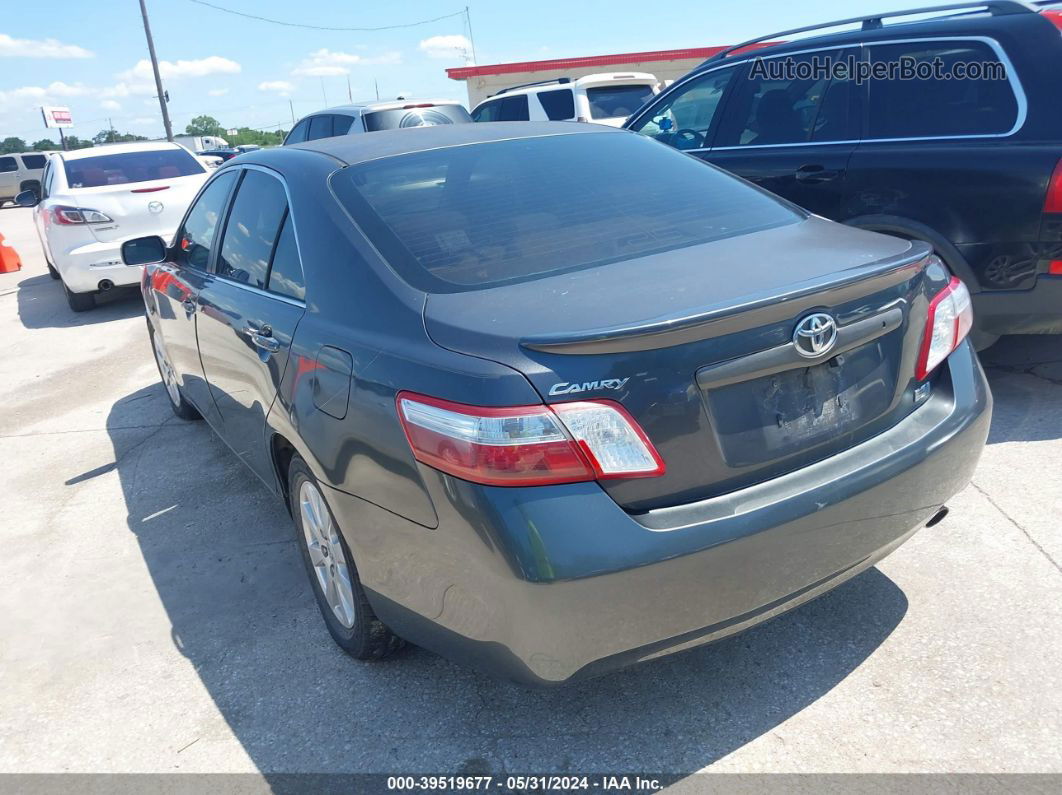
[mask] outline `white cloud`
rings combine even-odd
[[[160,125],[159,119],[155,117],[138,117],[133,119],[133,124],[140,125]]]
[[[259,83],[257,87],[260,91],[277,93],[281,96],[288,96],[295,88],[291,82],[280,80],[274,81],[266,81]]]
[[[94,53],[79,46],[64,44],[54,39],[35,40],[29,39],[17,39],[5,34],[0,33],[0,57],[61,58],[89,58],[94,57]]]
[[[125,98],[135,95],[153,95],[155,92],[155,87],[153,82],[130,83],[123,81],[101,90],[100,96],[104,98]]]
[[[92,93],[94,90],[81,84],[68,84],[61,81],[55,81],[47,86],[25,86],[5,91],[0,90],[0,107],[11,107],[23,102],[28,105],[37,104],[46,104],[48,100],[57,100],[69,97],[83,96]]]
[[[209,96],[216,97],[224,96],[229,92],[229,88],[221,88],[217,89],[212,89],[207,92]]]
[[[159,62],[159,69],[162,79],[173,79],[189,77],[202,77],[214,74],[234,74],[242,71],[239,63],[217,55],[200,59],[190,60],[180,60],[173,62],[163,60]],[[118,78],[123,81],[144,80],[153,80],[153,73],[149,59],[140,59],[132,69],[119,73]]]
[[[82,96],[93,93],[95,90],[80,83],[72,84],[68,84],[61,81],[54,81],[46,87],[45,92],[46,96],[63,97],[69,97]]]
[[[100,103],[100,107],[106,110],[115,111],[121,110],[121,105],[117,101],[110,99],[106,99]]]
[[[296,76],[339,76],[349,74],[351,66],[360,65],[391,65],[401,63],[401,53],[393,51],[386,52],[376,56],[363,56],[356,54],[332,51],[323,48],[310,54],[297,65],[292,74]]]
[[[443,59],[453,59],[459,57],[469,59],[471,51],[471,43],[464,35],[437,35],[421,41],[417,48],[430,58]]]

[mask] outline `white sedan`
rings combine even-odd
[[[15,199],[22,206],[35,206],[35,221],[52,277],[62,281],[70,308],[78,313],[95,307],[95,293],[139,282],[142,269],[123,265],[120,250],[123,241],[152,234],[170,241],[187,208],[209,174],[203,163],[181,146],[166,141],[107,145],[51,155],[42,177],[42,196],[39,203],[27,191]]]

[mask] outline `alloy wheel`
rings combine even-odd
[[[175,406],[181,405],[181,397],[176,378],[175,370],[169,362],[164,350],[161,342],[157,334],[152,334],[155,354],[158,364],[163,383],[170,399]]]
[[[338,529],[333,521],[320,491],[315,484],[307,480],[303,482],[299,490],[299,502],[304,540],[322,593],[338,621],[348,629],[355,625],[354,593],[350,570],[339,535]]]

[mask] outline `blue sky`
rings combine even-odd
[[[383,99],[401,94],[466,98],[464,84],[447,79],[444,69],[465,64],[469,55],[463,15],[398,30],[354,33],[297,29],[236,17],[187,0],[148,0],[149,13],[176,133],[195,115],[210,114],[227,126],[290,125],[289,98],[297,117],[325,106],[346,103],[348,76],[354,99],[374,97],[374,79]],[[311,25],[365,27],[405,24],[470,9],[477,61],[481,64],[724,44],[814,22],[919,5],[913,0],[759,0],[755,2],[608,0],[477,0],[410,0],[388,3],[360,3],[342,0],[209,0],[216,5],[261,16]],[[14,134],[31,142],[56,132],[44,130],[39,111],[40,104],[70,106],[76,124],[71,133],[87,138],[106,128],[109,116],[118,130],[161,137],[162,127],[137,0],[48,0],[45,13],[4,14],[0,28],[0,139]]]

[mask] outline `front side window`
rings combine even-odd
[[[893,67],[895,79],[872,79],[869,88],[869,113],[868,138],[877,139],[1003,134],[1011,131],[1017,119],[1018,104],[1004,65],[991,47],[982,42],[911,42],[870,47],[871,62],[898,65]],[[905,63],[911,69],[921,69],[924,76],[905,77],[900,71]]]
[[[528,101],[526,95],[516,95],[512,96],[505,96],[486,103],[478,107],[473,115],[473,120],[478,122],[497,121],[520,121],[529,119]]]
[[[500,110],[500,100],[493,100],[481,104],[472,111],[471,115],[474,122],[485,122],[498,121],[497,117]]]
[[[306,137],[309,124],[309,119],[304,119],[292,128],[284,142],[284,145],[288,145],[300,143],[306,141]]]
[[[554,135],[451,147],[384,158],[337,171],[330,180],[337,197],[395,270],[416,288],[431,292],[456,292],[533,279],[640,257],[652,268],[651,255],[799,221],[803,216],[782,202],[705,163],[634,135],[603,132]],[[711,262],[693,257],[691,279]]]
[[[575,118],[574,96],[571,89],[561,89],[557,90],[543,91],[536,94],[546,115],[549,120],[569,120]]]
[[[766,59],[754,58],[749,63],[743,79],[737,81],[727,106],[714,146],[757,146],[806,143],[815,140],[849,140],[858,136],[848,126],[854,119],[850,111],[856,84],[846,78],[836,82],[836,90],[831,89],[831,76],[835,73],[834,64],[839,64],[839,69],[845,69],[848,50],[810,53]],[[828,104],[826,99],[828,91],[831,95]]]
[[[90,188],[176,178],[201,174],[207,169],[189,152],[181,147],[109,154],[63,161],[68,185],[72,188]]]
[[[286,194],[280,180],[256,170],[247,170],[239,186],[230,211],[216,267],[216,273],[220,276],[265,290],[271,256],[287,207]]]
[[[220,174],[207,186],[190,209],[181,231],[177,238],[177,250],[174,258],[178,265],[196,268],[200,270],[207,270],[218,228],[227,200],[236,176],[236,171]]]
[[[5,157],[0,157],[0,173],[13,172],[18,170],[18,165],[14,157],[7,156]]]
[[[586,92],[592,119],[619,118],[627,118],[653,97],[653,90],[651,85],[612,85],[587,88]]]
[[[633,130],[682,150],[697,149],[707,146],[708,134],[725,92],[736,70],[732,67],[710,72],[700,77],[694,78],[668,94],[658,104],[629,127]]]

